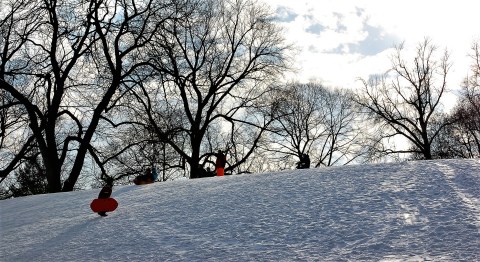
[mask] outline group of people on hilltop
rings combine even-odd
[[[197,168],[198,172],[198,177],[200,178],[204,177],[223,176],[225,175],[224,171],[227,161],[226,162],[226,157],[222,150],[220,150],[215,154],[216,158],[215,167],[215,171],[210,170],[210,168],[204,169],[202,165],[200,163]],[[300,160],[296,165],[296,169],[306,169],[310,168],[310,158],[308,154],[303,153],[299,156]]]
[[[220,149],[215,155],[216,159],[215,164],[215,171],[211,171],[210,168],[204,169],[202,165],[199,165],[197,169],[198,171],[198,177],[202,177],[225,176],[225,167],[227,162],[225,153]],[[139,175],[134,179],[134,183],[138,185],[141,184],[153,183],[157,178],[158,174],[155,168],[148,167],[143,175]],[[110,195],[113,182],[112,178],[108,177],[106,181],[106,185],[99,194],[99,198],[108,198]],[[297,169],[305,169],[310,168],[310,159],[308,154],[300,154],[300,160],[297,164]]]
[[[143,175],[139,175],[134,179],[134,183],[138,185],[143,184],[152,183],[157,179],[158,175],[156,168],[152,168],[148,167]],[[98,198],[99,199],[106,199],[110,198],[112,193],[114,180],[113,177],[111,177],[107,175],[107,176],[103,178],[105,184],[104,185],[99,193]],[[107,216],[106,212],[99,212],[97,213],[101,216]]]
[[[223,176],[225,175],[224,170],[227,162],[226,157],[223,151],[219,150],[215,155],[216,156],[215,167],[215,173],[208,168],[206,171],[200,164],[198,167],[198,177],[204,177]],[[158,175],[156,169],[148,167],[143,175],[139,175],[134,179],[134,183],[138,185],[139,184],[153,183],[157,179]],[[109,198],[112,192],[114,178],[108,176],[105,180],[105,186],[101,190],[99,194],[98,198],[101,199]],[[300,160],[297,164],[297,169],[306,169],[310,167],[310,159],[308,154],[300,154]],[[98,214],[102,216],[106,216],[106,212],[99,212]]]

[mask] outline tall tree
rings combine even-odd
[[[421,154],[424,159],[432,159],[431,145],[441,130],[451,123],[445,122],[439,125],[434,125],[442,109],[441,100],[447,90],[447,75],[450,68],[448,51],[437,57],[438,48],[433,45],[429,39],[425,40],[417,45],[415,56],[410,64],[404,58],[404,44],[397,46],[396,51],[392,58],[392,68],[384,75],[367,80],[361,79],[364,88],[358,93],[356,101],[367,110],[370,115],[378,124],[378,129],[383,139],[388,139],[400,136],[407,139],[413,146],[405,149],[389,149],[393,153],[412,153]]]
[[[472,60],[472,62],[470,67],[470,71],[471,71],[469,76],[467,76],[464,82],[464,87],[466,92],[465,95],[469,98],[474,98],[479,96],[480,90],[480,41],[478,42],[474,42],[472,45],[470,56]]]
[[[18,61],[23,64],[22,70],[27,65],[33,64],[31,71],[38,80],[26,84],[2,78],[0,88],[14,98],[16,103],[21,104],[28,116],[30,135],[24,145],[35,142],[39,149],[46,175],[50,192],[67,191],[73,190],[83,168],[87,156],[91,156],[101,170],[102,174],[106,175],[105,160],[100,159],[97,153],[95,140],[99,126],[113,123],[112,119],[101,124],[103,119],[108,119],[108,114],[125,91],[120,89],[129,75],[146,64],[141,49],[150,41],[167,15],[163,11],[168,2],[140,1],[74,1],[51,0],[41,2],[41,6],[35,14],[42,20],[23,46],[24,51]],[[32,75],[24,70],[16,74]],[[5,169],[1,175],[5,175],[12,170]]]
[[[265,149],[277,155],[282,162],[292,164],[292,157],[300,158],[302,154],[308,154],[314,166],[329,166],[337,164],[347,164],[360,158],[365,153],[360,150],[368,147],[364,146],[359,146],[362,136],[357,124],[359,119],[355,109],[355,104],[350,91],[343,89],[331,89],[317,83],[289,83],[280,88],[273,98],[273,103],[275,107],[275,120],[269,130],[270,137],[269,142],[265,144]]]
[[[445,138],[442,142],[443,145],[450,145],[443,151],[450,157],[474,158],[480,156],[480,43],[478,42],[473,43],[470,55],[472,63],[470,73],[464,80],[460,97],[459,102],[453,111],[450,117],[455,123],[449,130],[449,136]]]
[[[0,46],[1,50],[0,73],[0,93],[1,97],[0,116],[1,130],[0,134],[1,140],[0,148],[1,158],[0,176],[3,180],[23,163],[34,142],[34,137],[29,130],[29,125],[34,127],[35,123],[30,124],[29,117],[34,116],[39,111],[28,103],[36,92],[34,86],[46,78],[44,73],[36,71],[36,61],[32,58],[37,50],[31,43],[31,39],[36,37],[39,29],[44,23],[41,3],[34,1],[4,1],[2,5],[2,14],[0,22]],[[19,95],[21,91],[25,95]]]
[[[206,134],[215,126],[219,126],[222,131],[231,134],[241,125],[245,125],[254,130],[252,143],[242,156],[225,169],[230,170],[242,163],[252,152],[270,120],[260,115],[250,115],[248,109],[261,106],[259,100],[269,92],[266,83],[286,68],[286,57],[285,52],[288,48],[281,34],[281,30],[272,22],[271,13],[263,7],[251,0],[211,0],[205,1],[193,0],[187,2],[186,9],[178,11],[184,13],[181,19],[171,20],[163,26],[151,48],[150,54],[158,74],[157,81],[141,84],[144,93],[136,92],[139,103],[143,106],[149,124],[154,128],[159,140],[167,143],[190,165],[190,177],[194,178],[198,176],[197,168],[201,160],[213,155],[206,140]],[[174,116],[175,120],[163,118],[166,111],[168,116]],[[219,145],[220,149],[228,149],[230,145]],[[153,89],[160,90],[161,93],[148,91]]]
[[[472,61],[471,65],[470,76],[466,77],[463,87],[463,94],[457,113],[457,119],[461,128],[464,130],[463,134],[464,144],[467,148],[469,157],[480,157],[480,42],[476,42],[472,44],[470,56]]]
[[[48,190],[46,176],[44,170],[44,168],[38,159],[38,151],[35,147],[29,154],[25,156],[25,159],[19,168],[14,171],[15,175],[15,179],[10,179],[6,184],[2,184],[2,188],[0,188],[0,199],[4,199],[23,196],[31,195],[48,193]]]

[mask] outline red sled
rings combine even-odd
[[[118,206],[118,202],[113,198],[106,198],[102,199],[95,199],[91,202],[90,206],[93,212],[111,212],[115,210]]]

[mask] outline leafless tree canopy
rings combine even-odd
[[[270,129],[269,141],[265,149],[276,155],[282,162],[293,165],[292,161],[285,161],[294,157],[300,158],[301,154],[308,154],[314,166],[328,166],[342,164],[347,164],[366,156],[367,152],[364,138],[360,130],[360,116],[356,110],[352,92],[345,89],[331,89],[316,83],[301,84],[296,82],[280,87],[273,98],[273,104],[275,108],[275,120]]]
[[[29,131],[22,147],[15,153],[18,157],[33,143],[38,146],[45,168],[50,192],[73,190],[84,166],[85,159],[88,155],[99,167],[106,176],[104,166],[106,159],[102,160],[95,147],[98,127],[103,125],[102,121],[108,118],[108,113],[114,106],[123,93],[120,88],[132,73],[142,68],[145,61],[141,51],[157,31],[162,21],[172,18],[164,11],[169,2],[137,1],[52,1],[37,2],[28,1],[11,4],[12,14],[2,21],[2,36],[3,40],[1,89],[7,98],[12,97],[25,111],[25,115],[28,119]],[[20,160],[17,156],[6,167],[1,173],[5,177]],[[33,6],[35,9],[30,18],[33,23],[22,22]]]
[[[463,85],[459,103],[455,108],[451,117],[455,124],[450,130],[449,136],[445,140],[449,141],[450,147],[445,150],[448,154],[449,157],[455,157],[472,158],[480,156],[480,47],[479,42],[475,42],[472,46],[470,56],[472,61],[469,74],[465,79]]]
[[[208,1],[189,1],[190,8],[186,9],[179,19],[170,20],[162,25],[160,33],[155,35],[149,54],[158,77],[145,84],[139,84],[141,91],[135,93],[146,114],[148,123],[153,127],[159,139],[168,143],[191,166],[190,177],[195,178],[197,174],[196,169],[200,162],[205,163],[215,150],[226,150],[231,156],[227,171],[240,165],[251,152],[269,120],[258,115],[254,115],[250,109],[262,106],[259,99],[269,91],[266,84],[288,66],[285,52],[289,47],[285,44],[279,28],[271,22],[269,11],[252,1],[236,0],[228,1],[210,0]],[[252,142],[242,154],[238,154],[237,142],[227,139],[245,125],[255,130]],[[208,144],[207,135],[211,136],[214,127],[227,134],[223,144]],[[187,138],[188,141],[171,139],[180,137]]]
[[[426,159],[432,159],[431,144],[438,134],[448,123],[444,123],[440,125],[432,125],[442,109],[441,100],[447,89],[447,75],[450,67],[449,56],[446,50],[441,56],[437,57],[438,49],[427,39],[421,43],[417,45],[415,56],[410,64],[407,59],[405,61],[403,45],[398,46],[395,53],[392,57],[392,68],[385,75],[374,77],[368,80],[361,79],[363,86],[357,97],[356,101],[366,109],[379,125],[384,139],[392,138],[399,135],[407,139],[412,145],[411,149],[399,150],[393,150],[393,152],[410,153],[420,153]]]
[[[163,157],[163,172],[168,168],[165,163],[173,158],[180,159],[170,166],[185,168],[184,160],[191,165],[191,176],[195,177],[195,169],[202,159],[206,164],[214,148],[230,149],[234,162],[230,163],[230,169],[237,168],[252,152],[270,120],[255,110],[263,107],[261,99],[268,91],[266,83],[287,67],[285,52],[289,47],[285,44],[280,29],[271,20],[270,12],[254,2],[245,0],[219,1],[180,0],[164,1],[151,0],[131,1],[76,1],[51,0],[47,1],[8,1],[0,24],[2,48],[0,70],[0,85],[2,104],[0,108],[0,140],[3,160],[0,174],[3,179],[21,164],[25,156],[33,147],[37,148],[44,166],[50,192],[73,190],[83,172],[100,172],[102,177],[116,173],[117,178],[134,174],[145,165],[152,164]],[[221,130],[224,143],[209,144],[205,137],[212,137],[215,128]],[[232,134],[248,128],[256,131],[244,136],[245,144],[235,140]],[[140,136],[131,137],[132,131]],[[142,164],[132,165],[134,161]]]

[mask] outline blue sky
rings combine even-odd
[[[450,54],[452,65],[449,80],[450,88],[456,89],[468,72],[469,63],[468,54],[473,41],[480,40],[480,1],[476,0],[441,1],[427,0],[406,0],[402,1],[374,0],[323,0],[319,1],[299,0],[264,0],[277,13],[277,22],[284,27],[287,41],[295,44],[298,49],[295,58],[296,73],[286,77],[303,82],[314,80],[322,82],[327,85],[353,88],[359,85],[358,77],[368,78],[368,75],[382,73],[390,67],[389,57],[392,53],[394,46],[404,41],[408,52],[426,37],[431,38],[432,42],[439,47],[440,54],[447,48]],[[413,58],[413,54],[405,58]]]

